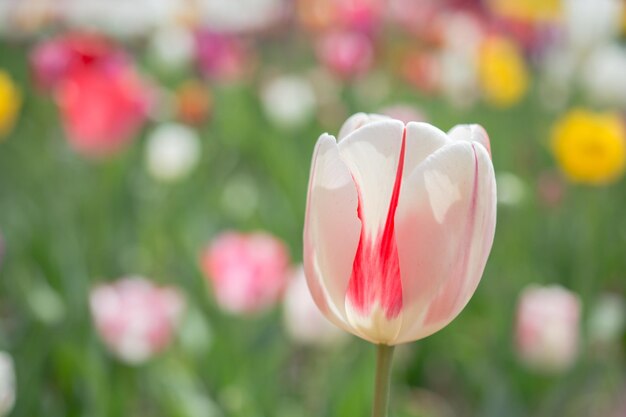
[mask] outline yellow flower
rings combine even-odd
[[[562,170],[572,181],[590,184],[604,184],[615,180],[622,175],[626,167],[626,130],[622,121],[618,114],[612,112],[596,113],[581,109],[576,109],[571,111],[556,122],[552,132],[552,148],[556,159]]]
[[[0,69],[0,138],[6,136],[12,129],[16,119],[21,103],[21,94],[7,73]]]
[[[520,101],[528,90],[529,74],[521,52],[515,43],[503,37],[489,37],[481,46],[479,54],[478,71],[479,79],[485,99],[496,107],[508,107]]]
[[[496,14],[509,18],[530,21],[553,21],[558,20],[561,14],[561,0],[489,0],[487,3],[490,9]]]

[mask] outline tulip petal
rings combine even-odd
[[[477,124],[465,124],[463,125],[456,125],[448,132],[448,136],[454,141],[461,141],[478,142],[486,149],[491,157],[490,141],[486,130],[481,126]]]
[[[495,228],[495,183],[492,164],[486,149],[481,145],[467,141],[458,141],[439,149],[418,166],[403,184],[396,214],[397,240],[405,308],[402,315],[415,319],[410,321],[405,320],[395,344],[416,340],[428,336],[448,324],[463,308],[473,293],[481,277],[493,239]]]
[[[427,123],[419,122],[409,122],[406,127],[406,150],[404,172],[404,178],[408,177],[415,169],[423,161],[430,155],[438,149],[445,145],[450,143],[450,140],[446,134],[438,128]]]
[[[319,139],[314,153],[311,171],[304,231],[304,264],[308,284],[315,302],[325,315],[338,326],[354,333],[346,320],[344,300],[361,231],[361,224],[357,216],[358,199],[357,190],[349,170],[342,160],[334,137],[324,134]]]
[[[340,129],[338,136],[338,140],[340,141],[354,131],[369,123],[373,122],[378,121],[390,120],[390,118],[383,115],[362,113],[362,112],[353,115],[346,120]]]
[[[367,235],[374,241],[383,232],[395,183],[404,129],[404,123],[395,120],[389,119],[369,123],[354,131],[339,142],[339,151],[357,185],[361,206],[361,219]]]

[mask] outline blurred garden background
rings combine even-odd
[[[480,286],[467,307],[453,323],[431,337],[399,348],[394,365],[392,415],[398,417],[626,417],[625,319],[626,237],[626,126],[626,2],[613,0],[0,0],[0,414],[18,417],[223,417],[369,416],[376,350],[369,343],[337,331],[318,314],[301,279],[302,231],[310,161],[314,144],[321,132],[336,134],[345,119],[355,112],[381,113],[405,121],[426,121],[446,130],[459,123],[479,123],[489,132],[498,188],[498,220],[494,246]]]

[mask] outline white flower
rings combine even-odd
[[[582,83],[586,91],[592,100],[600,105],[613,105],[626,107],[626,49],[616,44],[608,44],[596,49],[592,52],[582,70]]]
[[[180,11],[181,4],[175,0],[109,0],[105,1],[99,0],[66,0],[64,10],[64,16],[69,23],[84,28],[101,30],[112,35],[122,37],[131,37],[141,35],[172,20]]]
[[[626,326],[626,302],[622,297],[616,294],[604,294],[597,299],[590,312],[588,320],[589,335],[590,341],[601,343],[609,343],[618,340],[624,333]]]
[[[564,22],[569,43],[575,49],[582,52],[591,50],[593,47],[603,43],[615,37],[619,32],[622,17],[623,5],[621,0],[566,0],[563,2],[564,12]]]
[[[180,26],[169,25],[161,28],[154,33],[150,42],[150,51],[159,64],[167,69],[175,70],[183,68],[191,62],[194,52],[194,38],[188,29]]]
[[[289,75],[275,78],[265,85],[261,93],[261,98],[264,109],[267,115],[276,125],[287,128],[300,126],[310,120],[315,110],[317,103],[313,87],[307,79],[296,75]]]
[[[200,156],[200,141],[195,131],[181,124],[170,123],[159,126],[148,138],[145,157],[148,171],[155,179],[170,182],[181,180],[189,174],[198,163]]]
[[[287,5],[285,0],[201,0],[197,3],[199,17],[206,26],[214,30],[229,32],[237,32],[246,31],[264,28],[284,16]]]

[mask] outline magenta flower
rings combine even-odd
[[[374,47],[370,37],[360,32],[342,31],[326,33],[319,41],[317,47],[317,54],[320,61],[332,71],[343,78],[352,78],[365,73],[371,67],[374,56]]]
[[[429,124],[412,122],[407,124],[383,116],[358,114],[349,119],[341,129],[338,141],[326,133],[319,138],[313,159],[309,186],[304,235],[304,263],[310,289],[317,304],[325,315],[344,330],[377,344],[393,345],[423,338],[441,329],[457,316],[467,303],[478,285],[493,241],[496,213],[496,187],[487,134],[479,125],[458,125],[447,134]]]
[[[258,312],[273,306],[283,294],[289,272],[289,251],[283,242],[267,233],[259,232],[247,234],[232,232],[225,232],[217,237],[203,253],[201,259],[201,266],[213,288],[217,303],[226,311],[237,314]]]
[[[201,31],[196,34],[196,55],[198,64],[202,72],[208,77],[228,82],[237,80],[243,77],[246,72],[250,70],[250,53],[241,40],[233,35],[219,33],[208,31]]]
[[[171,343],[178,321],[185,304],[182,296],[175,288],[157,286],[145,278],[139,277],[128,277],[109,284],[100,284],[90,292],[90,303],[91,311],[96,328],[102,339],[108,348],[123,361],[132,364],[137,364],[145,361],[163,350]]]

